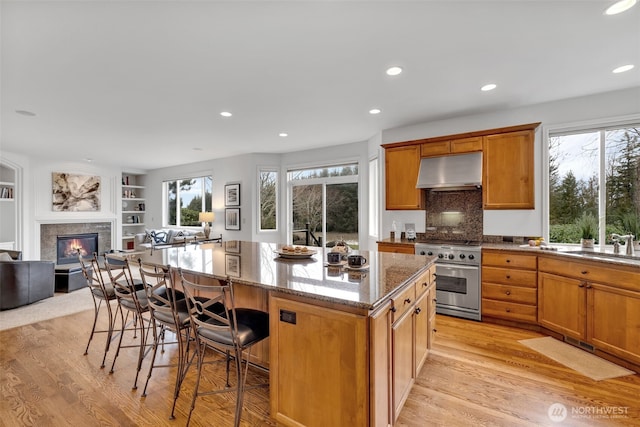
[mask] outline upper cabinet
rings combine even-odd
[[[483,209],[534,209],[534,133],[540,122],[522,125],[418,140],[387,144],[383,144],[385,151],[385,166],[386,210],[418,210],[424,208],[424,191],[416,188],[421,158],[426,157],[449,155],[481,151],[483,155]]]
[[[483,209],[534,209],[534,130],[524,130],[523,131],[503,133],[484,137],[483,161]]]
[[[416,186],[420,163],[420,145],[408,145],[394,148],[389,148],[385,150],[385,169],[386,179],[385,183],[386,195],[386,210],[414,210],[423,208],[422,193]]]
[[[427,142],[421,144],[421,157],[425,157],[440,156],[450,154],[456,154],[472,152],[482,151],[483,147],[483,140],[481,136],[464,138],[448,140],[450,139],[442,140],[438,140]]]

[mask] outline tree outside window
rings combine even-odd
[[[597,129],[550,135],[549,142],[549,238],[551,242],[566,243],[577,243],[581,239],[576,222],[584,212],[590,213],[599,218],[599,234],[598,241],[607,244],[612,243],[610,237],[612,233],[623,234],[634,234],[636,238],[640,238],[640,124],[634,124],[629,126]]]
[[[200,212],[212,211],[212,180],[211,176],[188,178],[164,182],[166,198],[166,226],[201,226],[198,217]]]
[[[268,230],[270,231],[277,230],[277,206],[278,200],[277,196],[278,172],[273,170],[260,170],[258,175],[259,183],[259,197],[260,217],[259,230],[263,231]]]

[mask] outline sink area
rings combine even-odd
[[[640,254],[631,255],[627,255],[623,253],[616,254],[611,250],[587,250],[576,248],[565,248],[567,249],[558,250],[558,253],[561,253],[569,255],[573,255],[590,259],[628,263],[635,265],[640,263]]]

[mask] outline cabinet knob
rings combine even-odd
[[[396,307],[392,307],[391,310],[394,314],[397,310]]]
[[[428,286],[428,283],[427,282],[423,282],[422,285],[424,287]]]
[[[415,314],[420,314],[421,310],[420,307],[417,307],[415,310]]]
[[[512,293],[509,291],[504,292],[507,294],[505,295],[509,295]]]
[[[588,272],[587,270],[583,270],[582,272],[581,270],[581,274],[585,275],[589,273]]]
[[[512,260],[508,259],[506,261],[507,263],[511,263],[509,262]]]
[[[592,287],[592,285],[591,284],[587,284],[586,287],[587,289],[591,289]]]
[[[580,288],[582,288],[586,285],[584,283],[580,283],[578,286]]]
[[[508,313],[512,312],[511,311],[510,308],[507,308],[505,311]]]
[[[437,302],[437,298],[435,298],[434,297],[433,302]]]
[[[411,299],[410,298],[406,298],[404,301],[405,304],[409,304],[411,303]]]
[[[435,333],[437,333],[437,329],[434,328],[433,331]]]
[[[506,278],[509,279],[510,279],[510,275],[507,275]]]

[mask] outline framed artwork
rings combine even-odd
[[[52,210],[58,212],[89,211],[101,211],[101,180],[100,176],[81,175],[66,173],[52,172]]]
[[[230,184],[225,186],[225,206],[240,206],[240,184]]]
[[[225,241],[225,252],[230,253],[240,253],[241,251],[241,242],[237,240],[233,240],[229,241]]]
[[[240,277],[241,273],[241,259],[240,255],[225,254],[225,273],[232,277]]]
[[[225,210],[225,230],[240,230],[240,208],[229,208]]]

